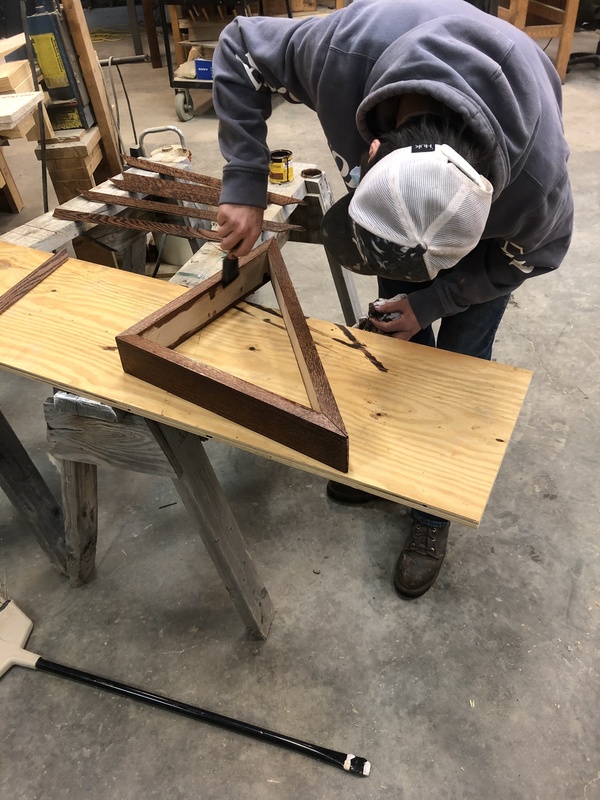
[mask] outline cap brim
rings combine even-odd
[[[321,225],[322,241],[327,254],[338,264],[351,271],[365,275],[419,283],[431,280],[423,257],[424,249],[419,247],[407,248],[377,237],[353,223],[348,211],[352,195],[348,194],[332,206],[325,214]],[[362,243],[363,254],[359,251],[356,242],[358,236]]]
[[[378,274],[375,268],[366,263],[360,254],[356,245],[353,240],[353,232],[351,219],[348,211],[352,195],[348,194],[335,203],[324,215],[321,226],[322,239],[325,250],[332,259],[340,265],[354,272],[369,275],[374,275]]]

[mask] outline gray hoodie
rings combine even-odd
[[[351,191],[354,187],[352,173],[377,132],[371,129],[374,108],[383,101],[407,92],[428,94],[462,115],[474,130],[496,147],[494,165],[489,178],[495,188],[492,208],[480,245],[452,269],[439,274],[430,287],[411,293],[411,306],[421,326],[513,290],[528,277],[558,268],[569,246],[573,220],[573,205],[567,169],[568,150],[561,123],[561,83],[551,62],[532,39],[509,24],[478,10],[462,0],[356,0],[347,7],[325,16],[291,19],[260,17],[239,17],[222,32],[213,63],[215,108],[220,120],[219,139],[225,161],[221,202],[266,207],[268,169],[267,124],[274,92],[316,111],[338,168]]]

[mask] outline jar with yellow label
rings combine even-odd
[[[291,150],[279,150],[271,151],[270,155],[269,172],[269,182],[281,184],[290,182],[294,179],[293,163],[292,158],[293,154]]]

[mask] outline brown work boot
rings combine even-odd
[[[394,587],[400,594],[410,597],[418,597],[425,593],[434,583],[441,569],[444,560],[450,523],[446,522],[442,527],[432,527],[413,519],[410,533],[405,543],[396,565],[394,577]]]

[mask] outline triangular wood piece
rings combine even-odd
[[[275,239],[271,239],[240,261],[240,277],[223,288],[220,272],[116,337],[121,362],[126,372],[231,420],[343,472],[348,472],[348,436],[299,302]],[[213,367],[194,360],[175,351],[176,347],[264,284],[271,280],[310,403],[310,407],[299,404]]]

